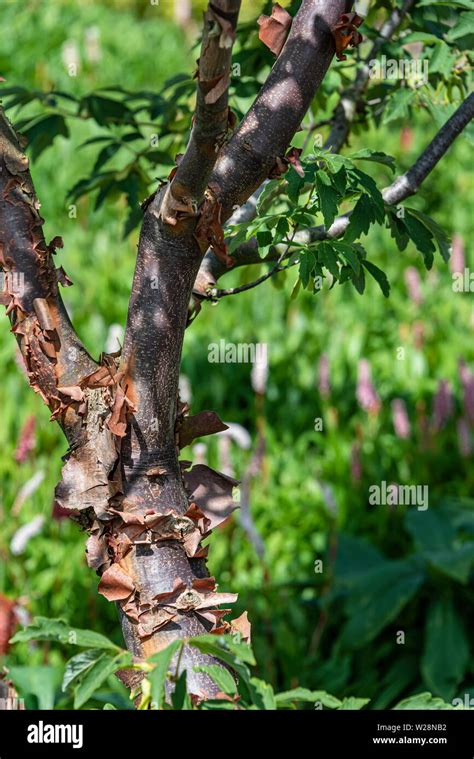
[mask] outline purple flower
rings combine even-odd
[[[442,429],[446,424],[453,412],[453,398],[450,383],[446,380],[439,380],[438,388],[433,401],[433,422],[436,430]]]
[[[359,360],[358,369],[358,380],[356,392],[357,401],[362,408],[369,413],[377,414],[379,412],[381,405],[380,399],[371,380],[371,376],[370,363],[365,359]]]
[[[420,305],[423,301],[423,296],[421,290],[421,279],[418,270],[414,267],[408,267],[405,271],[404,276],[406,285],[410,299],[417,305]]]
[[[472,451],[470,430],[469,426],[467,422],[464,418],[460,418],[457,423],[458,444],[460,453],[463,457],[467,457],[471,455]]]
[[[459,273],[464,273],[465,266],[464,247],[463,238],[459,235],[454,235],[452,242],[452,248],[450,260],[450,269],[452,274]]]
[[[394,399],[391,405],[393,422],[396,435],[400,438],[405,439],[409,438],[410,434],[410,423],[408,417],[406,405],[403,399]]]
[[[320,393],[322,397],[329,397],[331,389],[330,382],[330,371],[329,360],[327,354],[322,354],[319,361],[318,372],[318,388]]]

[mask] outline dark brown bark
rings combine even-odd
[[[210,183],[222,204],[222,221],[229,218],[235,206],[242,205],[268,176],[276,161],[284,155],[327,71],[335,52],[335,46],[332,30],[343,13],[349,11],[353,3],[349,0],[304,0],[294,19],[286,42],[257,98],[226,147],[221,152]]]
[[[193,493],[199,481],[207,493],[217,487],[230,500],[233,481],[199,466],[183,477],[178,450],[196,434],[211,432],[220,424],[210,418],[209,429],[186,421],[178,396],[179,371],[188,306],[205,251],[211,242],[222,255],[222,221],[264,181],[278,158],[283,156],[323,78],[335,52],[332,30],[341,15],[352,7],[348,1],[303,0],[286,42],[257,100],[227,145],[223,144],[229,121],[227,94],[231,49],[240,0],[214,0],[207,9],[198,77],[196,116],[188,147],[171,181],[146,205],[140,237],[122,358],[103,355],[99,364],[92,360],[75,334],[60,296],[52,255],[54,244],[46,245],[28,166],[15,135],[0,110],[0,261],[4,272],[24,274],[25,291],[5,294],[10,318],[27,366],[31,384],[42,395],[65,432],[71,447],[56,497],[89,531],[88,562],[101,576],[99,592],[118,605],[127,648],[140,660],[165,647],[170,641],[220,628],[222,609],[236,599],[232,594],[218,594],[207,572],[201,539],[209,534],[214,517]],[[188,647],[181,661],[188,673],[188,690],[199,695],[215,694],[218,688],[207,676],[193,672],[193,666],[213,660]],[[397,199],[425,177],[430,167],[423,157],[405,177],[403,188],[394,190]],[[447,136],[452,140],[465,122],[465,117],[452,119]],[[210,273],[216,279],[226,260],[221,256],[211,260]],[[448,147],[437,138],[432,147],[437,161]],[[240,251],[242,264],[256,255],[251,242],[247,250]]]

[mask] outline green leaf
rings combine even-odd
[[[387,206],[386,209],[387,219],[391,233],[392,238],[394,238],[399,250],[403,252],[406,248],[410,239],[403,221],[403,219],[398,217],[396,209]]]
[[[90,649],[80,653],[73,657],[67,662],[62,684],[62,690],[65,692],[69,686],[73,683],[104,654],[102,649]]]
[[[409,209],[405,209],[404,223],[411,240],[422,254],[424,259],[425,266],[429,271],[433,264],[433,254],[435,251],[435,247],[433,243],[433,236],[430,230],[409,211]]]
[[[85,704],[107,679],[107,678],[118,670],[130,664],[132,660],[131,655],[127,652],[121,652],[113,657],[104,652],[84,673],[79,679],[78,683],[74,689],[74,708],[79,709]]]
[[[119,143],[114,143],[114,142],[105,146],[99,153],[97,157],[93,169],[93,173],[98,172],[105,163],[109,160],[120,150],[121,146]]]
[[[63,116],[56,114],[42,117],[34,121],[32,125],[21,131],[27,137],[32,159],[36,160],[43,151],[53,143],[54,139],[58,136],[69,137],[69,130]]]
[[[361,266],[358,273],[351,271],[351,280],[358,293],[361,295],[365,292],[365,275],[364,270]]]
[[[97,123],[102,126],[106,126],[112,123],[134,123],[134,118],[133,113],[124,102],[98,95],[90,95],[85,97],[80,101],[79,108],[79,113],[84,116],[92,116]]]
[[[342,704],[338,708],[338,710],[359,710],[361,709],[370,702],[370,699],[351,697],[347,697],[343,699]]]
[[[299,275],[301,283],[305,289],[308,285],[313,271],[315,266],[316,262],[315,254],[313,250],[308,250],[300,254]]]
[[[429,607],[426,621],[424,649],[421,664],[421,671],[425,682],[429,689],[446,700],[453,698],[459,684],[462,680],[469,662],[469,644],[464,627],[451,598],[433,601]]]
[[[395,169],[395,161],[394,157],[388,155],[383,152],[365,148],[350,155],[350,160],[364,160],[373,162],[388,166],[393,172]]]
[[[440,254],[445,262],[448,262],[450,258],[450,241],[445,231],[431,218],[422,212],[412,208],[407,209],[410,214],[419,220],[428,230],[437,243]]]
[[[30,625],[19,631],[11,639],[11,643],[26,642],[33,640],[41,640],[56,641],[63,644],[76,645],[81,647],[106,649],[116,651],[122,650],[107,638],[99,633],[89,630],[80,629],[72,627],[64,620],[60,619],[50,619],[42,617],[35,617]]]
[[[382,565],[360,575],[357,583],[353,585],[354,591],[346,600],[345,609],[348,619],[342,631],[339,644],[350,649],[357,649],[373,640],[383,628],[396,618],[403,608],[413,597],[421,585],[425,577],[424,573],[406,561],[385,561]]]
[[[432,567],[436,569],[452,579],[463,584],[467,584],[469,580],[474,563],[474,543],[470,542],[451,550],[432,552],[426,552],[426,558]]]
[[[366,194],[362,194],[351,212],[349,219],[349,224],[344,235],[344,239],[348,244],[360,238],[362,234],[367,234],[370,228],[371,224],[375,219],[371,202]]]
[[[180,675],[175,685],[175,687],[171,695],[172,705],[174,710],[192,710],[192,707],[189,695],[187,691],[187,673],[185,668]]]
[[[394,708],[394,710],[449,710],[456,708],[451,704],[446,703],[440,698],[433,697],[430,692],[424,692],[407,698],[399,702]]]
[[[36,697],[38,705],[37,708],[43,710],[50,710],[54,708],[55,700],[55,695],[60,686],[62,674],[62,668],[49,666],[9,666],[8,676],[12,681],[21,698],[26,698],[31,695]],[[35,708],[32,704],[29,708]]]
[[[456,62],[456,55],[445,42],[441,42],[435,46],[432,51],[429,62],[429,70],[430,74],[434,74],[439,73],[447,79],[451,76],[452,70]]]
[[[296,204],[298,203],[299,195],[304,185],[305,181],[302,177],[297,174],[297,173],[293,171],[288,173],[286,177],[287,181],[287,191],[288,197],[292,203]]]
[[[318,260],[331,274],[337,281],[339,278],[339,271],[337,250],[333,247],[331,243],[323,242],[318,245]]]
[[[333,241],[331,244],[334,249],[344,257],[355,274],[359,274],[360,270],[360,260],[356,250],[353,246],[349,244],[344,241]]]
[[[451,42],[467,35],[474,34],[474,12],[465,12],[460,14],[458,22],[446,35],[446,39]]]
[[[254,665],[255,661],[252,650],[248,644],[242,643],[236,643],[231,640],[229,636],[218,636],[210,634],[193,637],[188,639],[188,645],[195,647],[202,652],[210,655],[223,661],[232,669],[237,673],[239,680],[239,690],[244,689],[249,689],[250,685],[250,675],[246,664]]]
[[[384,221],[385,217],[385,205],[382,194],[380,192],[373,178],[367,174],[357,169],[355,169],[350,172],[357,180],[358,184],[368,193],[372,201],[373,201],[371,213],[371,218],[378,221],[381,225]]]
[[[338,211],[338,196],[337,192],[333,186],[330,179],[326,173],[321,170],[319,170],[316,175],[316,185],[321,211],[323,215],[326,228],[330,227],[336,216]]]
[[[382,124],[387,124],[394,120],[408,117],[408,108],[415,95],[413,90],[405,88],[398,89],[391,95],[386,104],[382,120]]]
[[[407,530],[412,537],[418,551],[437,551],[448,550],[452,548],[456,536],[456,532],[452,522],[445,514],[433,509],[429,509],[425,511],[410,510],[406,512],[404,519],[404,523]]]
[[[348,177],[346,170],[343,165],[337,172],[333,174],[333,182],[336,189],[341,196],[343,196],[346,190]]]
[[[276,710],[277,706],[273,689],[271,685],[260,679],[252,677],[250,681],[250,686],[252,702],[259,710]]]
[[[259,248],[264,248],[270,246],[273,242],[273,238],[272,233],[268,230],[264,229],[257,232],[256,237],[258,244]]]
[[[184,643],[178,640],[173,642],[165,648],[149,657],[148,661],[156,664],[152,672],[147,675],[148,679],[151,684],[151,701],[155,704],[157,709],[161,709],[165,698],[165,685],[170,663],[174,656]]]
[[[361,263],[369,272],[378,284],[382,292],[385,297],[389,297],[390,293],[390,284],[385,273],[381,269],[371,262],[367,260],[363,259]]]
[[[474,10],[474,4],[473,0],[418,0],[418,4],[420,7],[427,6],[443,6],[464,8],[470,10]]]
[[[203,665],[194,667],[194,672],[202,672],[206,674],[215,682],[222,692],[229,695],[233,695],[237,693],[237,686],[234,678],[229,671],[221,666],[214,664],[209,665]]]
[[[297,297],[301,288],[302,282],[300,276],[298,276],[292,288],[290,296],[290,300],[295,300]]]
[[[275,701],[278,707],[289,707],[300,701],[314,703],[319,702],[324,706],[328,708],[335,709],[339,708],[342,702],[340,700],[324,691],[312,691],[305,688],[299,687],[294,689],[276,694]]]

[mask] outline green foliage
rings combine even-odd
[[[450,709],[453,696],[474,695],[472,650],[465,639],[473,623],[473,488],[472,455],[460,451],[457,426],[465,414],[458,364],[461,359],[472,369],[472,293],[454,293],[448,262],[451,238],[473,239],[471,154],[467,140],[460,137],[408,206],[392,210],[382,203],[379,190],[409,167],[466,94],[472,64],[471,1],[436,3],[419,0],[398,41],[385,42],[379,52],[389,59],[411,60],[410,42],[421,42],[420,63],[428,63],[428,82],[419,86],[410,78],[372,78],[343,156],[334,156],[309,143],[301,157],[304,181],[291,166],[283,179],[270,181],[260,199],[258,220],[234,230],[230,250],[255,233],[262,258],[291,241],[292,234],[352,211],[344,237],[297,246],[285,269],[261,287],[203,310],[186,337],[183,371],[192,385],[192,409],[216,408],[226,420],[242,424],[253,436],[263,429],[266,449],[263,468],[251,487],[250,510],[266,552],[261,560],[239,515],[213,536],[209,567],[224,587],[239,591],[239,610],[249,609],[255,655],[214,639],[196,643],[242,674],[237,694],[245,708],[343,708]],[[9,116],[28,134],[33,175],[42,203],[48,239],[62,233],[66,248],[57,255],[76,285],[63,294],[80,334],[95,356],[103,350],[111,325],[125,323],[141,211],[138,204],[169,173],[187,138],[193,105],[192,56],[182,34],[167,16],[150,22],[152,9],[58,2],[47,6],[5,4],[0,64]],[[51,518],[52,498],[66,445],[40,401],[20,378],[6,319],[0,337],[1,384],[0,467],[0,590],[36,620],[31,633],[22,631],[3,661],[28,708],[73,708],[133,709],[128,693],[111,672],[127,662],[114,607],[97,594],[97,581],[84,561],[84,537],[75,524]],[[259,42],[253,6],[239,32],[236,60],[242,72],[232,76],[232,109],[241,117],[275,60]],[[269,378],[263,405],[252,390],[249,365],[209,365],[206,346],[223,338],[237,343],[266,342],[269,346]],[[379,481],[429,484],[430,509],[369,507],[368,487]],[[302,126],[330,119],[341,92],[354,79],[355,57],[333,65]],[[163,707],[179,655],[179,646],[149,660],[143,704]],[[368,415],[356,400],[357,363],[367,357],[382,408]],[[453,414],[439,430],[433,423],[434,398],[439,380],[449,381],[453,396]],[[38,420],[35,449],[21,466],[13,458],[23,423],[33,414]],[[84,32],[92,23],[100,27],[103,49],[100,66],[85,60]],[[61,59],[61,47],[68,38],[78,39],[82,64],[79,77],[70,77]],[[16,531],[40,514],[46,521],[18,556],[9,548]],[[403,399],[411,425],[405,439],[394,433],[391,402]],[[381,4],[375,4],[364,26],[364,54],[385,16]],[[245,285],[269,264],[227,273],[224,286]],[[244,476],[254,452],[233,447],[230,458],[237,477]],[[322,353],[328,355],[331,388],[325,393],[317,389],[317,364]],[[403,274],[408,267],[419,275],[421,300],[412,298]],[[41,471],[45,478],[19,508],[20,488]],[[173,705],[191,709],[182,674]],[[205,450],[210,465],[224,466],[215,440]],[[236,708],[233,701],[217,700],[198,708]],[[135,52],[144,48],[166,52],[150,59]],[[69,631],[76,630],[79,649],[70,648]],[[324,559],[324,574],[314,573],[314,560]],[[230,677],[220,675],[220,686],[232,692]],[[323,432],[314,431],[314,418],[323,420]],[[57,620],[65,611],[75,627]],[[302,148],[305,136],[300,132],[293,143]],[[399,631],[405,632],[405,644],[396,643]]]
[[[74,694],[74,708],[79,709],[97,698],[97,693],[106,680],[121,668],[143,670],[144,678],[138,691],[131,692],[130,699],[141,693],[140,709],[165,710],[269,710],[302,708],[306,705],[316,709],[361,710],[371,699],[350,697],[341,700],[321,690],[315,691],[300,687],[276,694],[271,684],[251,675],[247,665],[255,665],[254,655],[249,645],[231,636],[206,634],[173,642],[142,664],[132,664],[131,654],[123,650],[112,656],[98,649],[89,649],[71,658],[66,665],[62,686],[63,691],[73,690]],[[215,664],[194,666],[194,671],[206,673],[220,690],[216,697],[192,700],[188,694],[186,670],[180,668],[182,652],[188,646],[196,648],[203,653],[210,654],[222,662],[223,666]],[[54,704],[54,669],[22,667],[11,671],[12,679],[25,695],[38,695],[40,708],[52,708]],[[439,699],[435,699],[427,692],[400,702],[394,709],[419,708],[455,708]],[[56,620],[43,620],[43,627],[49,627],[49,631],[58,630],[56,642],[64,642]],[[21,632],[24,638],[33,639],[38,626],[31,630],[27,628]],[[51,688],[40,691],[37,683],[51,681]],[[113,704],[106,703],[103,709],[114,709]],[[92,639],[93,631],[85,631]]]
[[[118,647],[104,636],[90,630],[82,630],[69,626],[64,620],[58,619],[47,619],[42,617],[38,617],[25,629],[16,633],[11,642],[27,642],[33,640],[58,641],[64,644],[76,645],[80,647],[88,647],[92,646],[99,649],[104,649],[117,650]]]

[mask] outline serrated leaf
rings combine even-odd
[[[29,126],[21,131],[28,140],[28,148],[31,152],[32,159],[36,160],[43,151],[51,145],[57,136],[69,137],[69,129],[65,121],[64,117],[58,114],[54,114],[39,118]]]
[[[350,274],[351,274],[350,278],[354,286],[359,294],[362,295],[365,290],[365,274],[364,270],[361,266],[359,272],[356,274],[354,271],[350,270]]]
[[[387,219],[391,234],[391,237],[395,240],[398,249],[402,252],[406,249],[410,239],[406,228],[402,219],[398,218],[394,209],[387,207]]]
[[[449,31],[445,38],[449,41],[454,41],[467,35],[474,34],[474,12],[464,12],[460,14],[457,24]]]
[[[373,162],[388,166],[393,172],[395,169],[395,161],[394,157],[388,155],[383,152],[365,148],[350,155],[351,160],[364,160]]]
[[[349,219],[349,224],[344,235],[344,239],[348,244],[360,238],[361,234],[367,234],[370,228],[371,224],[375,219],[373,211],[373,205],[367,195],[363,193],[358,200],[351,213]]]
[[[408,108],[415,95],[413,90],[405,88],[399,88],[390,97],[386,103],[382,121],[383,124],[387,124],[394,120],[408,117]]]
[[[102,167],[108,161],[120,150],[121,146],[119,143],[110,143],[103,148],[99,153],[96,159],[93,169],[94,173],[99,171]]]
[[[346,260],[356,275],[359,274],[360,268],[360,260],[356,250],[353,246],[343,241],[333,241],[332,244],[333,248],[337,250]]]
[[[385,218],[385,204],[381,193],[372,177],[365,173],[357,169],[353,169],[350,173],[355,176],[359,184],[369,195],[372,201],[372,211],[371,216],[381,224],[382,224]]]
[[[100,126],[106,126],[110,124],[127,123],[129,124],[134,122],[134,117],[132,112],[125,102],[105,97],[101,95],[92,94],[84,97],[80,102],[79,107],[79,111],[82,115],[91,116]]]
[[[390,284],[385,273],[381,269],[371,262],[367,260],[362,260],[362,264],[369,272],[378,284],[382,292],[385,297],[389,297],[390,293]]]
[[[405,208],[405,215],[403,221],[411,240],[422,254],[425,262],[425,266],[429,271],[433,264],[435,248],[432,232],[415,216]]]
[[[326,242],[322,242],[318,247],[318,260],[330,273],[338,281],[339,277],[338,254],[336,248],[331,245],[333,244]]]
[[[321,210],[326,228],[330,227],[336,216],[338,211],[338,196],[337,192],[333,186],[331,181],[327,174],[321,170],[319,170],[316,175],[316,186]]]
[[[302,285],[305,289],[308,285],[316,262],[314,251],[308,250],[300,254],[299,273],[299,277]]]
[[[429,231],[436,241],[440,254],[445,262],[448,262],[450,258],[450,241],[445,231],[430,217],[418,210],[410,208],[408,210],[411,215],[416,217]]]
[[[438,73],[444,76],[445,78],[449,78],[456,61],[456,55],[445,42],[441,42],[433,48],[429,61],[429,68],[430,74]]]

